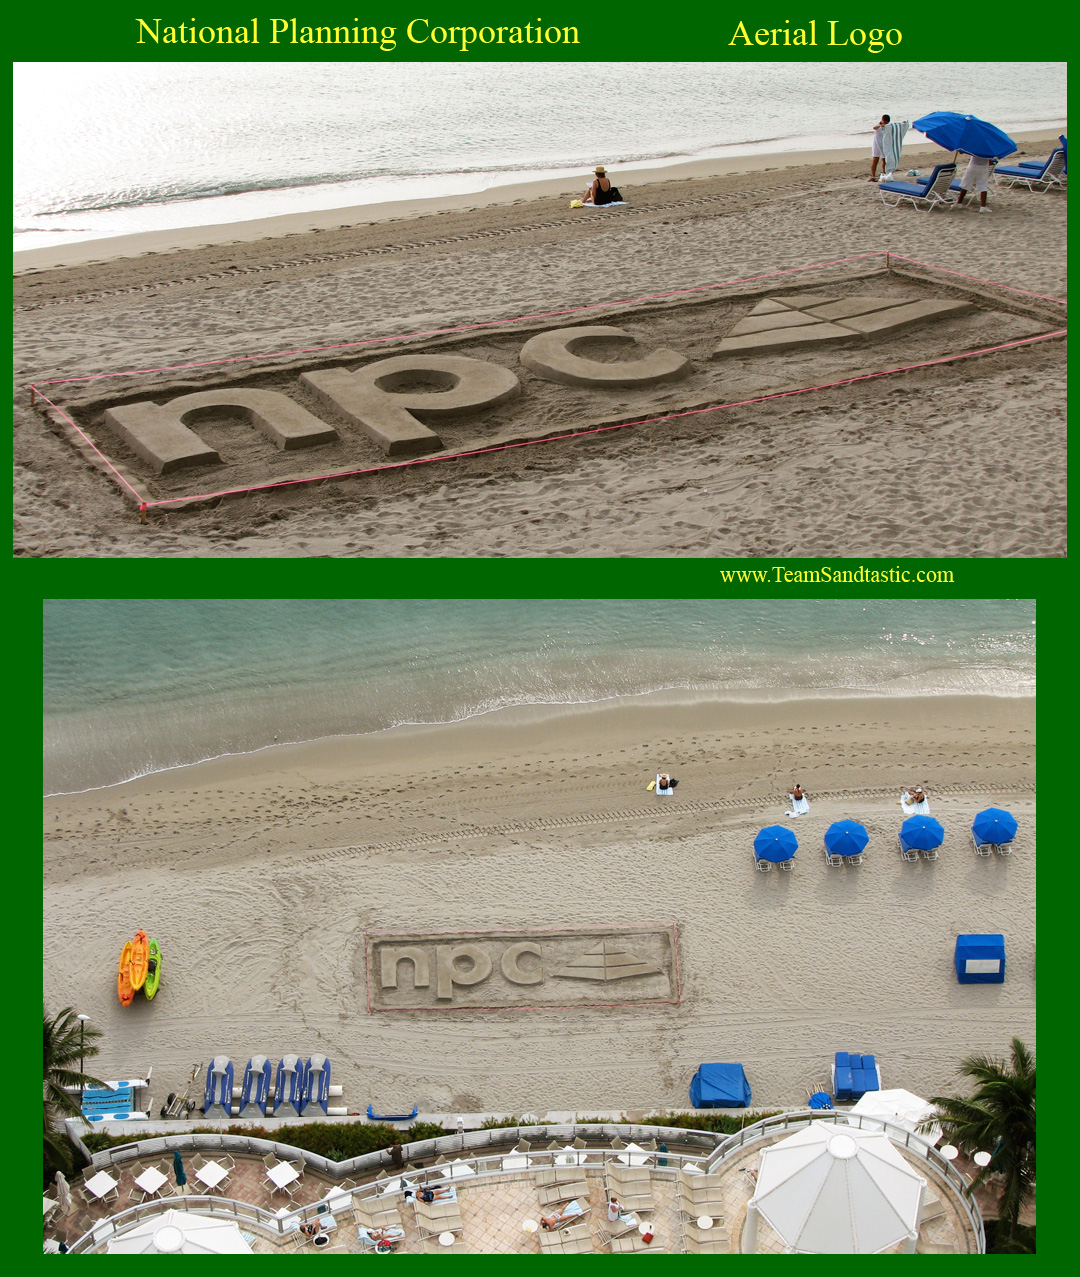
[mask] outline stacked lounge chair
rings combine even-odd
[[[432,1237],[444,1232],[460,1233],[464,1227],[456,1199],[437,1199],[429,1204],[414,1198],[416,1223],[422,1238]]]
[[[582,1199],[587,1202],[589,1198],[589,1187],[584,1174],[575,1166],[564,1167],[556,1166],[537,1171],[533,1176],[537,1189],[541,1208],[547,1209],[575,1199]]]
[[[867,1092],[880,1089],[880,1074],[874,1055],[862,1055],[845,1052],[836,1052],[832,1071],[833,1093],[838,1102],[857,1101]]]
[[[609,1194],[616,1196],[626,1209],[632,1211],[654,1211],[656,1207],[652,1191],[650,1171],[647,1167],[625,1167],[615,1163],[608,1163],[605,1172],[605,1184]]]
[[[680,1167],[677,1171],[679,1206],[687,1252],[692,1253],[730,1253],[730,1240],[728,1232],[723,1226],[725,1208],[721,1177],[717,1175],[688,1173]],[[710,1217],[713,1222],[712,1228],[701,1228],[696,1221],[703,1217]]]
[[[594,1251],[593,1239],[587,1222],[574,1223],[553,1231],[541,1230],[539,1238],[542,1254],[588,1254]]]

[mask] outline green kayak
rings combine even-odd
[[[143,989],[147,999],[153,999],[157,992],[161,981],[162,956],[160,947],[156,938],[151,938],[149,942],[148,961],[148,970]]]

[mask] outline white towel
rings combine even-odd
[[[799,799],[795,799],[789,794],[792,804],[792,809],[785,814],[792,816],[797,816],[801,814],[808,814],[810,809],[808,800],[805,796]]]

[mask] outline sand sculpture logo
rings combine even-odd
[[[411,1010],[674,1003],[680,1001],[675,923],[638,927],[490,933],[368,934],[366,950],[368,1010]]]
[[[619,325],[590,323],[552,328],[518,321],[475,326],[483,330],[401,339],[408,349],[385,357],[366,349],[244,360],[244,371],[207,365],[194,372],[164,369],[146,379],[95,377],[62,408],[45,399],[43,409],[83,454],[143,508],[178,506],[271,487],[351,477],[442,451],[461,455],[675,417],[708,431],[747,423],[732,414],[743,406],[800,393],[824,394],[833,386],[1060,337],[1060,318],[1036,298],[986,292],[950,279],[942,283],[894,266],[845,274],[821,293],[821,284],[761,286],[747,280],[724,290],[618,306]],[[165,374],[187,380],[162,383]]]

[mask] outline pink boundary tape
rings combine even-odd
[[[598,928],[607,929],[620,926],[630,930],[652,927],[670,927],[672,931],[677,996],[673,999],[657,1001],[561,1004],[542,1003],[485,1005],[452,1007],[373,1007],[371,1000],[371,957],[372,943],[377,940],[408,936],[432,936],[453,934],[444,931],[396,933],[367,932],[364,937],[365,949],[366,1000],[368,1013],[397,1012],[495,1011],[516,1009],[538,1011],[553,1009],[585,1010],[680,1005],[681,1001],[681,974],[678,955],[678,924],[673,920],[661,922],[647,922],[632,924],[598,924]],[[576,927],[515,928],[495,929],[466,934],[489,936],[560,932],[589,933],[590,927]]]
[[[126,490],[138,500],[140,513],[159,506],[179,505],[399,469],[549,443],[737,407],[850,384],[1021,346],[1066,335],[1066,329],[983,349],[771,395],[549,437],[377,466],[172,498],[146,501],[72,418],[42,391],[39,387],[184,370],[362,347],[383,343],[464,332],[629,305],[714,290],[872,258],[893,259],[1026,296],[1065,305],[1064,299],[1055,298],[938,267],[886,250],[875,250],[861,254],[717,283],[621,300],[432,330],[367,339],[333,345],[183,364],[57,379],[29,384],[31,400],[38,395],[74,429]]]

